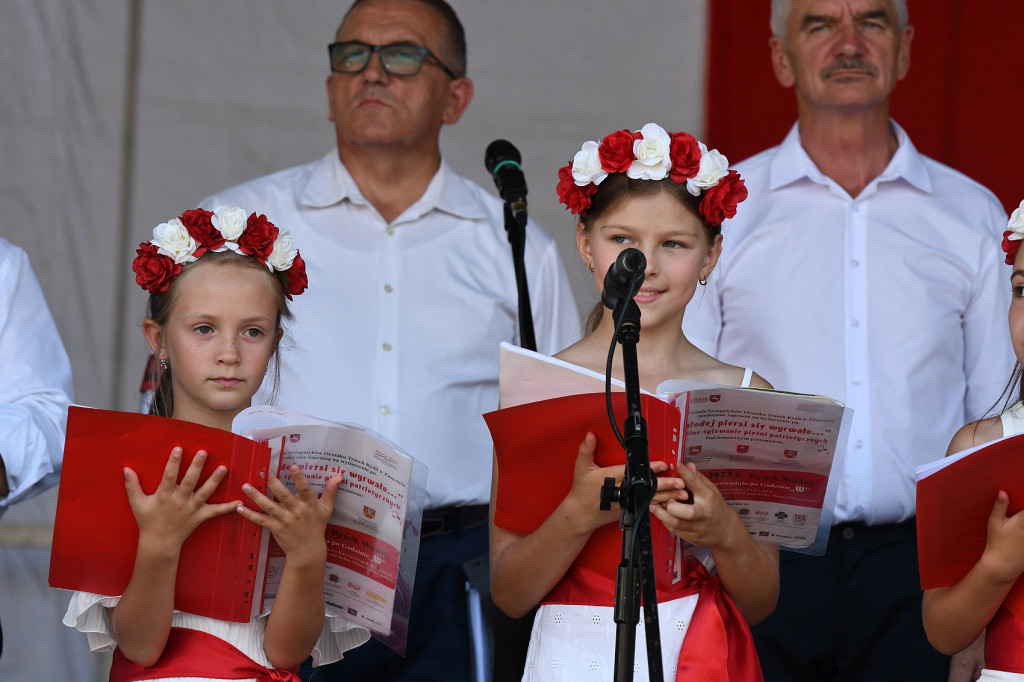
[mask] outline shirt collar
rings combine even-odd
[[[790,130],[772,158],[770,166],[769,187],[774,190],[797,181],[805,177],[820,184],[829,184],[829,180],[816,166],[801,145],[798,121]],[[902,179],[924,192],[931,193],[932,185],[929,173],[923,158],[914,146],[906,132],[894,120],[889,120],[897,139],[898,149],[883,172],[869,184],[869,188],[877,183],[895,181]]]
[[[467,182],[457,175],[443,159],[438,169],[421,197],[396,219],[394,223],[413,221],[434,210],[438,210],[465,219],[486,219],[486,214],[482,206],[470,189]],[[333,149],[312,165],[307,180],[299,195],[301,205],[313,208],[324,208],[348,200],[354,203],[368,206],[369,202],[364,198],[350,173],[341,161],[337,149]]]

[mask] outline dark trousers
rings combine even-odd
[[[881,681],[946,682],[950,660],[930,647],[924,634],[921,612],[922,595],[918,570],[914,519],[903,523],[875,526],[856,523],[841,524],[832,528],[826,554],[819,557],[781,551],[779,605],[770,617],[752,629],[766,682]]]
[[[463,530],[428,537],[421,540],[411,607],[406,658],[402,658],[374,639],[359,647],[344,654],[344,658],[337,663],[313,669],[307,660],[300,672],[301,679],[315,682],[370,680],[381,682],[395,680],[422,681],[469,682],[472,678],[471,653],[464,562],[488,553],[488,527],[486,523]]]

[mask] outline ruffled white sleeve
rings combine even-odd
[[[69,627],[73,627],[87,635],[89,647],[92,652],[101,652],[112,651],[116,646],[113,630],[105,609],[115,607],[118,603],[120,598],[75,591],[72,595],[67,611],[63,619],[63,624]]]
[[[342,659],[345,652],[361,645],[369,640],[371,634],[368,630],[341,617],[327,614],[325,618],[323,630],[312,652],[313,666],[317,666],[330,664]]]

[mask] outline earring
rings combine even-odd
[[[701,286],[706,285],[708,280],[707,279],[706,277],[702,278],[699,278],[698,281]]]
[[[588,265],[589,270],[591,273],[595,272],[595,267],[593,263],[594,262],[589,262]]]
[[[169,368],[169,364],[167,359],[165,358],[160,358],[159,363],[159,364],[161,371],[165,371]]]

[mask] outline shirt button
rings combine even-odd
[[[388,236],[393,236],[395,232],[395,231],[394,227],[390,225],[386,227],[385,231]]]
[[[387,293],[392,293],[393,289],[392,285],[388,284],[384,284],[384,291]]]
[[[844,540],[851,540],[854,536],[854,529],[850,527],[845,527],[842,532],[842,536]]]
[[[852,320],[851,321],[851,326],[857,329],[860,325],[859,319],[854,319]]]
[[[860,264],[858,260],[851,260],[850,265],[854,268],[858,268]]]
[[[857,213],[861,210],[859,204],[854,204],[851,209],[852,213]]]
[[[386,415],[390,414],[390,408],[389,406],[385,404],[380,406],[380,410],[381,414]]]
[[[859,439],[855,441],[855,447],[859,449],[863,447],[863,440]]]
[[[382,347],[384,351],[391,351],[393,346],[389,343],[383,343]]]

